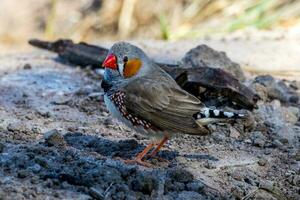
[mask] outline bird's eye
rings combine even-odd
[[[126,56],[124,56],[123,61],[124,62],[126,63],[128,61],[128,57]]]

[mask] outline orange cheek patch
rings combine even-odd
[[[137,73],[141,67],[142,63],[141,60],[137,59],[130,59],[130,61],[129,59],[124,67],[124,69],[123,74],[125,78],[127,78],[131,77],[136,74],[137,74]]]

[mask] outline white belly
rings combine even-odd
[[[144,127],[140,126],[133,126],[133,124],[128,120],[124,117],[123,117],[121,113],[118,109],[106,94],[104,96],[104,101],[107,107],[107,108],[113,117],[118,119],[119,121],[123,123],[130,128],[133,129],[139,133],[143,134],[147,136],[158,137],[160,138],[164,136],[164,133],[160,131],[154,131],[150,129],[145,129]]]

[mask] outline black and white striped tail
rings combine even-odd
[[[243,118],[247,116],[244,114],[240,114],[232,112],[226,111],[222,111],[217,109],[203,108],[202,108],[199,113],[194,114],[194,117],[196,120],[200,119],[211,118],[218,119],[222,119],[226,118],[231,119]]]

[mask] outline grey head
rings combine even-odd
[[[114,83],[122,81],[128,81],[145,75],[153,70],[157,67],[145,53],[145,52],[138,47],[126,42],[116,42],[110,49],[106,59],[103,63],[103,67],[105,67],[104,79],[105,81]]]

